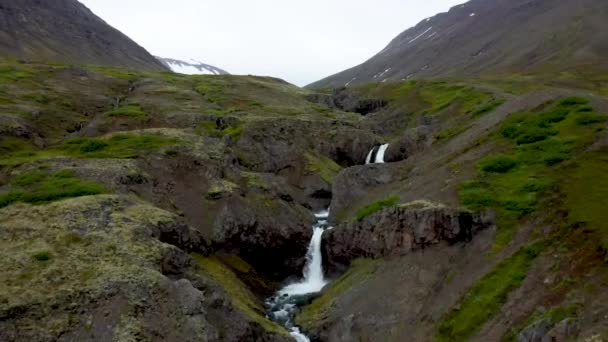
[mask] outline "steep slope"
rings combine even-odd
[[[224,70],[208,64],[192,59],[188,62],[181,60],[173,59],[171,58],[155,57],[174,72],[183,74],[194,75],[225,75],[230,74]]]
[[[414,78],[465,77],[502,72],[540,73],[570,70],[575,70],[579,67],[595,70],[608,67],[606,62],[608,54],[608,2],[588,0],[574,1],[530,0],[473,0],[465,4],[454,7],[449,11],[424,20],[396,37],[386,48],[363,64],[311,84],[310,87],[340,86]]]
[[[34,61],[57,62],[75,64],[90,64],[118,66],[149,70],[163,70],[167,68],[143,48],[126,36],[103,21],[82,4],[75,0],[40,1],[36,0],[0,0],[0,56]]]

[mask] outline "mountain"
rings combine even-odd
[[[229,73],[224,70],[208,64],[192,59],[188,62],[181,60],[173,59],[171,58],[155,57],[174,72],[183,74],[192,75],[228,75]]]
[[[506,72],[544,73],[576,69],[582,67],[607,68],[608,51],[608,2],[592,0],[568,1],[540,0],[472,0],[421,22],[397,36],[386,48],[362,64],[309,85],[313,87],[338,86],[406,79],[458,77]]]
[[[40,62],[57,62],[75,64],[87,64],[106,65],[151,70],[165,70],[165,66],[157,60],[143,48],[124,34],[109,25],[81,3],[75,0],[55,0],[51,1],[29,0],[0,0],[0,56]]]

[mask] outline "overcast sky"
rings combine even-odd
[[[395,36],[423,19],[444,11],[466,0],[295,0],[80,0],[104,20],[132,38],[153,54],[168,57],[187,60],[193,58],[224,69],[233,74],[250,74],[275,76],[302,86],[363,62],[384,48]]]

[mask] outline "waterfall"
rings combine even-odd
[[[385,153],[389,146],[389,144],[384,144],[380,146],[376,155],[375,162],[376,163],[385,163],[384,158]]]
[[[365,164],[378,163],[385,163],[384,158],[386,152],[389,146],[389,144],[384,144],[380,146],[375,146],[371,149],[366,158]],[[374,154],[375,151],[375,156]]]
[[[298,305],[305,303],[308,298],[320,292],[327,283],[323,274],[321,246],[323,232],[328,229],[327,220],[329,215],[329,211],[323,211],[315,214],[316,221],[313,227],[313,235],[309,244],[306,256],[306,261],[303,272],[303,279],[299,282],[288,285],[278,291],[274,296],[267,299],[266,304],[269,308],[269,318],[276,322],[281,324],[286,327],[297,342],[309,342],[308,337],[301,333],[298,327],[294,325],[293,321]]]
[[[375,147],[371,149],[368,154],[366,158],[365,164],[370,164],[371,162],[371,161]]]

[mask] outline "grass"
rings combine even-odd
[[[464,341],[474,334],[486,321],[492,318],[507,300],[509,295],[514,289],[518,288],[525,279],[528,271],[533,262],[542,250],[543,244],[535,244],[524,248],[497,265],[481,279],[475,283],[463,298],[457,307],[448,312],[441,322],[434,340],[439,341]]]
[[[474,109],[488,100],[491,96],[489,93],[477,90],[472,87],[464,85],[452,85],[442,82],[430,82],[420,89],[421,96],[426,102],[430,104],[430,109],[427,111],[432,114],[440,111],[448,107],[453,104],[457,104],[459,113],[471,113]]]
[[[45,251],[41,252],[40,252],[33,255],[33,258],[37,261],[43,261],[41,262],[49,261],[51,258],[51,256],[49,252]]]
[[[489,113],[493,111],[505,102],[505,100],[503,99],[494,99],[477,109],[472,112],[472,116],[475,117],[479,117],[485,114]]]
[[[399,201],[399,197],[393,196],[395,197],[388,197],[384,199],[377,201],[357,210],[355,218],[355,221],[362,222],[364,219],[372,214],[377,212],[387,207],[391,207],[397,205]]]
[[[491,208],[496,211],[498,228],[494,251],[499,251],[511,241],[512,236],[522,219],[532,213],[551,210],[548,198],[563,190],[563,185],[567,183],[562,180],[564,162],[570,160],[595,141],[595,136],[606,120],[605,116],[588,110],[580,111],[581,108],[586,108],[584,99],[570,98],[563,100],[554,106],[537,111],[512,114],[504,123],[497,134],[492,138],[501,149],[501,153],[487,156],[479,161],[479,175],[473,180],[461,184],[459,188],[460,203],[471,210]],[[579,124],[581,118],[590,115],[604,119],[584,125]]]
[[[484,160],[480,162],[480,169],[485,172],[500,173],[504,173],[509,171],[517,166],[517,161],[512,157],[505,155],[496,155],[498,156],[493,156]]]
[[[227,136],[229,136],[236,141],[238,140],[244,131],[243,124],[239,123],[223,127],[218,126],[215,122],[209,121],[205,121],[198,125],[196,130],[198,134],[203,135],[207,135],[211,137],[220,138]]]
[[[312,301],[312,303],[302,308],[301,312],[296,317],[296,323],[301,326],[307,329],[320,326],[322,321],[325,319],[331,310],[335,299],[355,285],[363,282],[367,279],[372,276],[375,271],[378,267],[381,261],[370,259],[358,259],[353,261],[347,272],[346,272],[337,279],[333,281],[323,289],[322,295]]]
[[[78,179],[68,170],[64,170],[51,175],[36,171],[23,173],[15,178],[11,183],[12,189],[7,192],[0,194],[0,208],[4,207],[17,202],[22,202],[36,204],[46,203],[63,199],[68,198],[100,194],[106,192],[105,188],[97,183]]]
[[[311,153],[307,152],[305,155],[307,161],[307,165],[306,170],[310,172],[318,174],[326,183],[332,184],[334,179],[337,175],[342,169],[342,167],[329,158]]]
[[[80,138],[69,140],[63,146],[58,149],[58,153],[66,153],[71,156],[86,158],[138,158],[142,153],[147,152],[175,144],[176,140],[160,136],[146,135],[118,134],[107,139],[99,138]]]
[[[595,239],[604,250],[608,250],[608,212],[605,207],[605,202],[608,197],[608,157],[608,148],[605,147],[597,151],[586,152],[571,165],[564,168],[560,181],[563,185],[563,190],[566,197],[566,205],[570,213],[568,218],[571,224],[582,223],[594,232]]]
[[[261,304],[242,281],[237,277],[235,273],[216,256],[205,257],[199,254],[192,254],[198,265],[204,272],[210,276],[220,284],[230,298],[235,308],[240,311],[250,319],[257,323],[267,331],[287,336],[287,331],[282,327],[266,318],[264,309]]]
[[[128,104],[120,107],[108,112],[107,115],[111,117],[119,117],[140,118],[144,118],[148,116],[142,109],[140,105],[134,103],[132,104]]]

